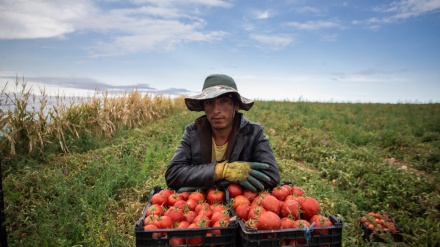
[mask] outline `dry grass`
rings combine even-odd
[[[85,135],[112,138],[119,128],[134,128],[145,124],[153,119],[165,117],[175,108],[183,107],[181,97],[176,99],[160,95],[145,94],[136,90],[116,95],[97,91],[91,96],[85,97],[70,97],[60,96],[52,97],[47,95],[44,89],[39,89],[39,96],[37,96],[24,80],[20,82],[15,80],[15,92],[7,92],[7,84],[2,88],[0,98],[0,127],[1,135],[0,140],[1,156],[6,157],[11,157],[22,154],[30,154],[43,151],[49,145],[57,145],[63,153],[69,153],[69,140],[77,139]]]

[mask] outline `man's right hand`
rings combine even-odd
[[[264,185],[260,181],[270,182],[270,178],[259,170],[269,169],[271,167],[267,164],[256,162],[251,162],[235,161],[237,162],[226,163],[228,162],[218,163],[215,168],[215,173],[214,175],[215,181],[222,179],[224,179],[230,182],[237,183],[241,184],[244,187],[253,191],[262,190],[264,189]]]

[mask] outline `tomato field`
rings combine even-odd
[[[440,239],[440,122],[440,104],[378,104],[257,101],[249,112],[243,112],[245,117],[252,121],[261,123],[274,151],[283,182],[289,182],[303,189],[308,197],[314,198],[319,202],[320,210],[343,221],[342,246],[440,246]],[[190,112],[178,104],[159,117],[151,119],[139,126],[121,126],[111,136],[87,134],[75,136],[65,142],[70,152],[61,152],[54,142],[47,142],[40,152],[19,155],[2,160],[3,183],[8,246],[110,246],[135,246],[134,226],[151,198],[150,193],[155,186],[166,187],[164,176],[165,170],[182,136],[185,125],[192,121],[202,113]],[[388,212],[402,231],[402,243],[388,239],[382,243],[370,243],[363,238],[364,231],[360,217],[361,212]]]

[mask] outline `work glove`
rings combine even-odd
[[[219,163],[215,166],[214,176],[215,181],[222,179],[235,183],[239,183],[243,187],[255,192],[264,189],[264,186],[261,181],[268,182],[270,181],[270,178],[259,170],[269,169],[271,167],[264,163],[254,162],[250,162],[236,161],[231,163],[225,162]]]

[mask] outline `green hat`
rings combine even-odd
[[[197,95],[190,97],[185,98],[185,103],[187,107],[191,111],[204,111],[203,101],[207,99],[211,99],[227,93],[232,93],[236,95],[239,102],[240,109],[248,111],[253,105],[255,103],[251,100],[241,96],[240,95],[237,90],[237,87],[234,79],[229,76],[222,74],[213,74],[208,76],[205,80],[201,93]]]

